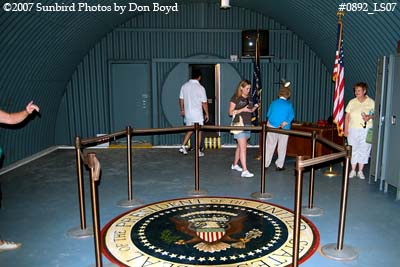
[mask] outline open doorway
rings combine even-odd
[[[218,86],[216,82],[217,78],[216,77],[216,64],[189,64],[189,72],[191,76],[193,70],[199,70],[201,74],[201,78],[200,83],[205,88],[207,97],[209,114],[209,121],[204,124],[206,125],[218,125],[219,121],[218,119],[219,115],[218,110],[219,110],[218,103]],[[218,132],[212,131],[206,131],[203,138],[211,137],[215,137],[219,136]],[[204,140],[201,141],[204,143]]]
[[[209,121],[205,124],[210,125],[216,125],[217,123],[218,112],[217,102],[216,83],[215,68],[216,68],[215,64],[189,64],[189,72],[191,76],[193,70],[199,70],[201,73],[201,79],[200,84],[205,88],[207,97],[209,113]]]

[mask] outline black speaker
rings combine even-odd
[[[257,34],[259,34],[259,46],[260,56],[268,56],[269,54],[269,34],[268,30],[246,30],[242,31],[242,56],[255,56],[256,52],[256,44]]]

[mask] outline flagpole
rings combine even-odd
[[[259,83],[255,81],[252,83],[256,82],[255,87],[257,96],[259,101],[257,111],[257,119],[256,119],[259,125],[262,125],[262,96],[262,88],[259,88]],[[258,79],[261,79],[260,64],[260,57],[259,36],[259,30],[257,30],[255,57],[254,62],[255,68],[259,68],[257,70],[255,69],[252,71],[257,71],[259,76]],[[262,132],[260,132],[259,135],[259,146],[258,153],[255,158],[257,160],[261,160],[262,156],[261,155],[262,151],[262,147],[261,147],[263,143],[261,139],[266,137],[262,137]],[[254,72],[253,74],[253,79],[254,77]]]
[[[342,19],[344,15],[344,11],[338,11],[337,14],[338,18],[338,22],[340,25],[339,39],[337,51],[341,50],[340,49],[340,40],[342,40],[342,27],[343,29]]]
[[[337,61],[339,56],[340,57],[341,44],[342,40],[342,30],[343,26],[342,21],[342,17],[344,16],[344,12],[342,11],[338,11],[336,15],[338,16],[338,23],[340,28],[338,34],[337,53],[335,61],[335,68],[337,68],[337,64],[336,59]],[[334,139],[334,127],[335,123],[337,125],[338,135],[343,136],[340,134],[342,130],[340,126],[338,121],[335,122],[335,114],[333,114],[333,119],[331,136],[331,140],[333,143]],[[330,177],[334,177],[339,175],[339,173],[338,172],[333,170],[333,168],[332,164],[330,164],[329,169],[324,172],[324,176]],[[334,69],[335,74],[332,78],[333,82],[335,82],[334,89],[336,95],[336,89],[336,82],[338,78],[338,74],[336,69]],[[335,98],[334,100],[334,110],[335,108]]]
[[[256,63],[259,69],[259,79],[261,79],[261,72],[260,63],[261,65],[260,58],[260,50],[259,35],[259,31],[257,32],[256,47]],[[259,124],[262,123],[262,97],[261,99],[262,88],[257,88],[257,92],[259,101],[258,112],[258,120]]]

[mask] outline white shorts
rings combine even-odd
[[[186,120],[185,123],[186,126],[192,126],[195,124],[193,123],[198,123],[199,125],[203,125],[203,120],[199,121],[194,121]]]

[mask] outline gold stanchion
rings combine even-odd
[[[354,247],[347,245],[343,245],[344,241],[345,223],[347,204],[348,190],[349,181],[348,174],[351,157],[352,150],[351,146],[346,146],[346,150],[347,154],[344,168],[343,172],[342,189],[341,196],[340,215],[339,222],[337,243],[332,243],[325,245],[321,247],[321,254],[331,259],[341,261],[348,261],[356,259],[359,256],[357,251]]]
[[[133,195],[132,184],[133,186],[132,179],[132,131],[133,131],[131,126],[127,126],[126,128],[127,144],[127,158],[128,186],[128,199],[124,199],[117,202],[117,206],[124,207],[128,208],[143,205],[143,202],[139,200],[134,198]]]
[[[90,176],[91,198],[92,212],[92,216],[94,231],[94,236],[95,258],[96,262],[94,266],[99,267],[106,267],[117,266],[109,262],[103,266],[102,258],[101,247],[101,242],[100,238],[101,236],[100,221],[100,217],[98,195],[98,185],[100,178],[100,173],[101,167],[100,163],[97,158],[95,153],[88,153],[86,163],[90,171]],[[91,267],[94,265],[89,265]]]
[[[262,147],[263,143],[262,139],[263,137],[261,131],[259,134],[259,146],[257,155],[253,158],[256,160],[261,160],[262,162]]]
[[[262,125],[262,130],[260,136],[261,159],[260,163],[261,171],[261,178],[260,176],[261,187],[260,192],[255,192],[251,194],[252,197],[256,199],[263,200],[267,200],[273,198],[273,195],[270,193],[266,193],[265,190],[265,157],[266,149],[265,145],[266,131],[266,125],[264,122]]]
[[[313,205],[314,198],[314,194],[315,174],[315,169],[313,164],[311,167],[310,175],[309,190],[309,197],[308,206],[306,206],[302,207],[302,214],[303,214],[307,216],[319,216],[323,214],[323,210],[320,208]],[[316,150],[316,131],[312,131],[312,136],[311,157],[311,158],[315,158]]]
[[[264,145],[265,147],[265,141],[261,140],[266,137],[264,135],[264,138],[261,131],[259,134],[259,146],[257,155],[254,157],[256,161],[257,160],[261,160],[261,161],[263,160],[262,157],[263,159],[262,152],[263,154],[262,150],[263,152],[262,146]],[[264,123],[265,124],[264,122],[260,122],[261,127]],[[263,162],[262,164],[264,164]]]
[[[300,236],[301,216],[302,189],[303,172],[304,168],[299,166],[300,161],[304,160],[304,156],[297,156],[296,161],[296,175],[295,188],[294,211],[294,220],[293,239],[292,262],[293,260],[292,267],[298,267],[299,261]]]
[[[196,123],[194,124],[195,136],[195,183],[195,189],[188,192],[188,195],[191,196],[204,196],[208,194],[209,193],[205,190],[200,190],[199,187],[199,155],[200,149],[199,145],[200,135],[200,127],[198,123]]]
[[[85,201],[84,194],[83,176],[82,171],[82,160],[81,141],[80,137],[76,135],[75,140],[76,159],[77,163],[77,175],[79,204],[80,220],[80,227],[74,227],[68,231],[67,235],[74,238],[85,238],[93,236],[93,229],[91,226],[87,226],[86,223]]]
[[[97,158],[95,153],[88,153],[88,164],[87,164],[90,169],[91,193],[92,215],[93,222],[94,228],[94,244],[95,248],[96,266],[101,267],[102,265],[102,260],[100,240],[100,222],[98,210],[99,210],[98,205],[97,187],[96,185],[99,180],[100,176],[100,164]]]

